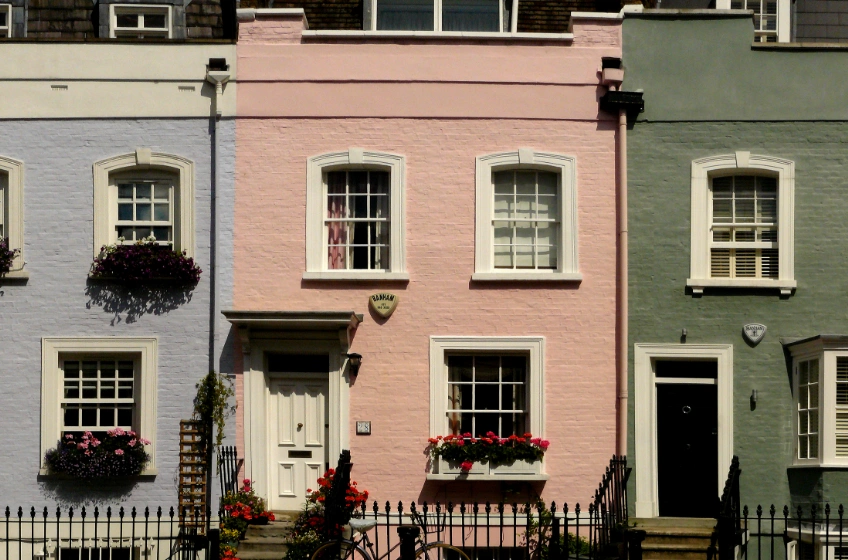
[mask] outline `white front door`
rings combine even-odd
[[[325,471],[328,460],[329,411],[327,406],[328,380],[326,376],[300,376],[296,374],[287,374],[279,377],[275,376],[270,378],[269,423],[268,427],[270,468],[270,508],[274,510],[299,510],[303,508],[308,489],[316,489],[318,479]]]

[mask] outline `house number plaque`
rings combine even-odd
[[[356,435],[371,435],[371,421],[356,421]]]
[[[765,335],[767,328],[764,324],[752,323],[744,325],[743,332],[745,338],[755,345],[759,343]]]
[[[369,302],[372,308],[379,315],[384,318],[388,318],[393,313],[397,307],[399,300],[398,296],[391,293],[384,292],[374,294],[369,297]]]

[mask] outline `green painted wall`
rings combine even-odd
[[[686,19],[640,17],[624,19],[625,90],[643,89],[647,109],[628,133],[629,225],[630,459],[633,464],[633,343],[680,343],[681,329],[688,329],[687,343],[730,343],[734,349],[734,447],[742,466],[742,500],[752,507],[829,501],[848,504],[848,470],[788,469],[793,454],[791,377],[789,367],[779,338],[848,332],[848,124],[832,119],[848,119],[848,101],[843,89],[848,82],[848,52],[753,50],[751,19],[736,18]],[[692,159],[739,150],[791,159],[796,163],[795,208],[795,277],[799,286],[793,296],[781,298],[777,291],[711,290],[696,298],[686,288],[690,262],[690,166]],[[761,322],[769,328],[763,341],[755,348],[746,343],[741,334],[744,323]],[[759,391],[759,401],[754,408],[749,399],[753,388]],[[631,504],[636,499],[631,479]]]

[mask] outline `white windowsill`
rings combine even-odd
[[[409,281],[409,274],[405,272],[390,272],[368,271],[324,271],[314,272],[308,271],[303,273],[302,280],[344,280],[367,281]]]
[[[805,469],[803,468],[812,469],[848,469],[848,464],[844,463],[815,462],[814,462],[809,463],[798,463],[790,465],[786,468],[793,469]]]
[[[498,40],[521,41],[555,41],[572,42],[575,36],[571,33],[530,33],[494,32],[406,31],[322,30],[304,30],[302,34],[304,38],[335,38],[392,39],[408,39],[412,38],[421,39],[455,39]]]
[[[477,272],[472,275],[472,281],[538,281],[547,282],[551,281],[560,282],[581,282],[583,278],[581,273],[572,273],[556,272],[552,273],[536,272]]]
[[[531,475],[525,474],[498,474],[494,475],[486,474],[433,474],[431,473],[426,475],[426,480],[433,481],[461,481],[484,482],[517,481],[537,482],[549,480],[549,475],[545,474],[535,474]]]
[[[30,277],[29,271],[23,270],[11,271],[7,273],[0,276],[0,283],[4,280],[28,280]]]
[[[702,294],[705,288],[726,288],[759,289],[773,289],[780,290],[781,295],[791,295],[793,291],[797,286],[797,282],[793,280],[744,279],[717,278],[695,279],[691,278],[687,280],[687,286],[692,288],[694,294]]]

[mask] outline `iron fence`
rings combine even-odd
[[[5,507],[5,515],[0,521],[0,555],[7,560],[219,560],[219,533],[217,527],[205,534],[205,527],[185,520],[199,517],[196,512],[179,512],[173,507],[165,511],[160,507],[155,510],[119,507],[115,508],[74,508],[38,509],[34,507],[13,509]]]
[[[229,492],[236,492],[238,489],[238,483],[237,478],[239,469],[241,468],[242,460],[238,458],[236,446],[221,446],[217,448],[217,461],[218,471],[221,488],[221,496],[225,496]]]

